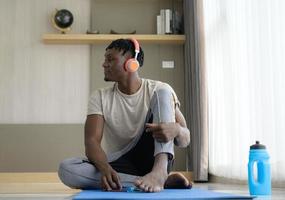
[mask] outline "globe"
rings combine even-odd
[[[65,9],[60,9],[62,10],[56,10],[53,15],[52,18],[53,26],[54,24],[55,28],[59,30],[63,33],[65,33],[70,30],[70,28],[73,22],[73,15],[69,10]]]

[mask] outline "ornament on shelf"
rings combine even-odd
[[[56,9],[53,13],[51,18],[53,26],[63,34],[64,34],[71,30],[71,26],[73,22],[73,15],[70,11],[66,9],[62,9],[58,10]]]

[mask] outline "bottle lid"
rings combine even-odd
[[[257,140],[255,144],[250,146],[250,149],[266,149],[265,145],[260,144],[259,140],[258,142]]]

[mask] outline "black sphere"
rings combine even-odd
[[[66,28],[70,27],[73,22],[73,17],[72,13],[68,10],[64,9],[60,9],[62,10],[58,10],[55,14],[54,19],[55,24],[60,28]]]

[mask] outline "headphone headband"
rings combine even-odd
[[[133,42],[135,49],[136,53],[138,51],[139,52],[140,51],[140,47],[138,42],[135,38],[131,38],[129,39]]]
[[[140,51],[140,47],[138,42],[135,38],[131,38],[129,39],[133,42],[135,49],[135,57],[133,58],[137,59],[137,57]]]

